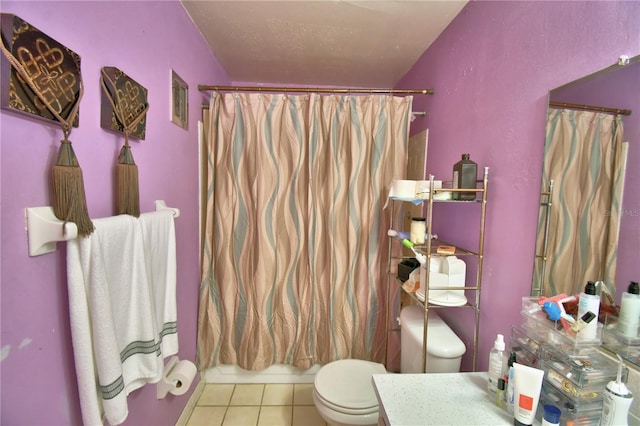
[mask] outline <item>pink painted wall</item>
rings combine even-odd
[[[478,369],[487,370],[488,353],[498,332],[509,336],[511,325],[520,323],[520,298],[529,294],[531,284],[544,137],[547,96],[549,90],[615,63],[620,54],[634,56],[640,53],[640,2],[607,2],[471,1],[438,39],[421,57],[397,87],[402,88],[434,88],[435,95],[414,97],[414,110],[427,111],[428,117],[414,121],[412,133],[429,127],[429,145],[427,172],[443,179],[451,179],[452,165],[459,160],[462,153],[469,153],[480,169],[490,166],[489,198],[481,304]],[[436,212],[434,232],[459,244],[474,244],[477,211],[438,205],[440,213]],[[471,310],[441,312],[467,344],[468,351],[463,360],[463,369],[470,369],[473,340]]]
[[[72,131],[71,139],[83,171],[90,215],[95,218],[113,215],[113,164],[124,138],[99,128],[100,67],[116,66],[149,90],[146,140],[132,142],[133,152],[139,171],[142,212],[154,210],[154,200],[161,199],[182,211],[176,222],[178,288],[177,293],[180,358],[195,360],[199,273],[198,224],[198,122],[203,95],[197,91],[197,84],[229,84],[229,80],[178,1],[137,2],[2,1],[2,12],[16,14],[80,55],[85,91],[80,110],[80,126]],[[81,420],[69,327],[69,311],[66,285],[65,244],[59,243],[55,253],[32,258],[28,256],[27,237],[24,227],[24,208],[50,205],[49,172],[62,135],[57,127],[3,110],[0,114],[1,223],[0,247],[1,253],[1,424],[26,424],[58,425],[81,424]],[[155,386],[151,385],[130,394],[128,424],[175,424],[190,394],[156,401]],[[170,122],[170,72],[173,68],[189,85],[189,130],[185,131]]]

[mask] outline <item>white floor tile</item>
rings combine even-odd
[[[229,406],[226,413],[222,426],[253,426],[257,425],[260,410],[260,406]]]
[[[314,405],[313,398],[313,384],[294,384],[294,405]]]
[[[293,406],[293,415],[292,422],[293,426],[326,426],[326,422],[322,418],[314,406]]]
[[[201,406],[196,406],[193,411],[187,423],[187,426],[221,426],[227,409],[226,406],[217,407]]]
[[[261,405],[265,384],[236,384],[231,398],[230,405],[235,406],[241,405],[244,406],[257,406]]]
[[[198,400],[197,405],[216,406],[228,406],[234,390],[234,384],[207,384]]]
[[[292,426],[292,406],[266,406],[262,405],[260,409],[258,424],[258,426]]]
[[[262,405],[271,405],[278,406],[293,405],[293,396],[294,384],[267,384],[266,383],[262,400]]]

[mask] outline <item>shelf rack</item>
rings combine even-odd
[[[546,272],[546,263],[548,256],[548,243],[550,216],[551,211],[554,185],[554,180],[550,180],[549,182],[547,191],[542,191],[540,194],[540,203],[539,222],[542,221],[543,229],[541,253],[536,253],[535,258],[538,262],[537,269],[534,269],[534,276],[532,292],[532,296],[540,296],[544,295],[544,283]],[[535,276],[536,271],[540,272],[537,280]]]
[[[414,203],[419,201],[426,204],[427,213],[426,218],[427,236],[433,235],[432,225],[434,204],[444,203],[465,204],[481,204],[479,228],[479,238],[477,250],[466,249],[444,241],[426,238],[424,245],[414,247],[416,251],[426,256],[426,264],[428,268],[432,256],[447,256],[437,253],[437,246],[442,245],[456,246],[454,256],[471,256],[477,258],[477,270],[475,280],[475,285],[460,287],[429,287],[429,272],[426,273],[424,303],[415,294],[406,292],[416,303],[424,307],[424,317],[422,359],[423,373],[427,373],[428,312],[430,308],[449,309],[456,307],[447,307],[429,303],[429,290],[472,290],[475,294],[475,299],[473,303],[468,302],[458,307],[470,308],[474,310],[473,358],[472,369],[476,372],[479,331],[480,305],[481,288],[484,256],[484,244],[489,167],[485,167],[483,179],[476,182],[476,189],[435,188],[433,175],[429,176],[430,195],[427,199],[408,200]],[[388,258],[387,299],[390,304],[391,279],[401,284],[396,275],[392,273],[391,268],[392,259],[407,259],[406,255],[399,258],[392,256],[392,246],[394,238],[389,237]],[[459,200],[441,199],[437,194],[444,194],[448,192],[476,192],[476,200]],[[395,202],[407,202],[407,199],[395,199],[391,196],[392,206],[392,212],[390,216],[390,229],[394,228]],[[390,309],[387,305],[387,315]],[[394,331],[393,328],[386,331]],[[389,322],[387,316],[387,327]]]

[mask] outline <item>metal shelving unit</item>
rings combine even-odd
[[[539,226],[544,226],[541,244],[536,243],[537,250],[540,244],[541,253],[536,253],[535,258],[537,262],[534,272],[533,288],[531,294],[533,296],[542,296],[544,292],[546,272],[546,264],[548,257],[548,243],[550,216],[552,204],[554,184],[554,180],[550,180],[548,186],[548,191],[541,191],[540,200]]]
[[[447,256],[447,254],[437,254],[437,247],[444,245],[456,247],[454,255],[460,257],[472,257],[477,259],[477,270],[474,285],[461,287],[430,287],[428,270],[426,276],[424,302],[419,299],[415,294],[406,292],[415,302],[424,307],[424,329],[422,354],[423,360],[423,374],[427,370],[427,362],[428,311],[433,308],[444,309],[469,308],[474,310],[473,371],[476,371],[479,330],[480,300],[484,255],[484,242],[489,168],[485,166],[483,180],[478,180],[476,189],[434,188],[434,176],[430,174],[430,195],[428,199],[422,200],[410,200],[414,203],[420,201],[426,204],[426,218],[427,236],[433,235],[432,224],[435,204],[444,203],[452,203],[458,205],[480,204],[479,237],[477,249],[471,250],[437,239],[426,238],[424,245],[413,247],[427,258],[426,265],[430,264],[431,256]],[[429,290],[456,290],[473,291],[475,295],[475,300],[460,306],[447,307],[429,303]],[[392,256],[392,244],[401,244],[400,240],[394,237],[389,237],[388,257],[387,300],[391,304],[390,293],[392,282],[402,285],[396,274],[391,271],[392,259],[399,260],[409,258],[405,256],[397,257]],[[462,200],[438,200],[437,194],[445,192],[476,192],[476,199],[468,201]],[[394,229],[395,203],[407,202],[407,199],[392,199],[392,212],[390,220],[390,229]],[[387,332],[397,330],[388,328]],[[387,306],[387,315],[389,311],[390,306]],[[389,324],[387,316],[387,326]]]

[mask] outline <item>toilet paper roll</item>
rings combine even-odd
[[[412,180],[394,180],[392,183],[391,192],[390,196],[401,198],[412,199],[416,199],[416,181]]]
[[[174,395],[181,395],[187,392],[190,387],[197,372],[196,365],[187,360],[180,360],[166,375],[166,381],[172,384],[174,386],[168,392]]]
[[[390,199],[398,199],[411,202],[415,205],[418,205],[424,201],[416,198],[416,180],[393,180],[391,184],[390,190],[386,201],[383,207],[384,210],[388,205]]]

